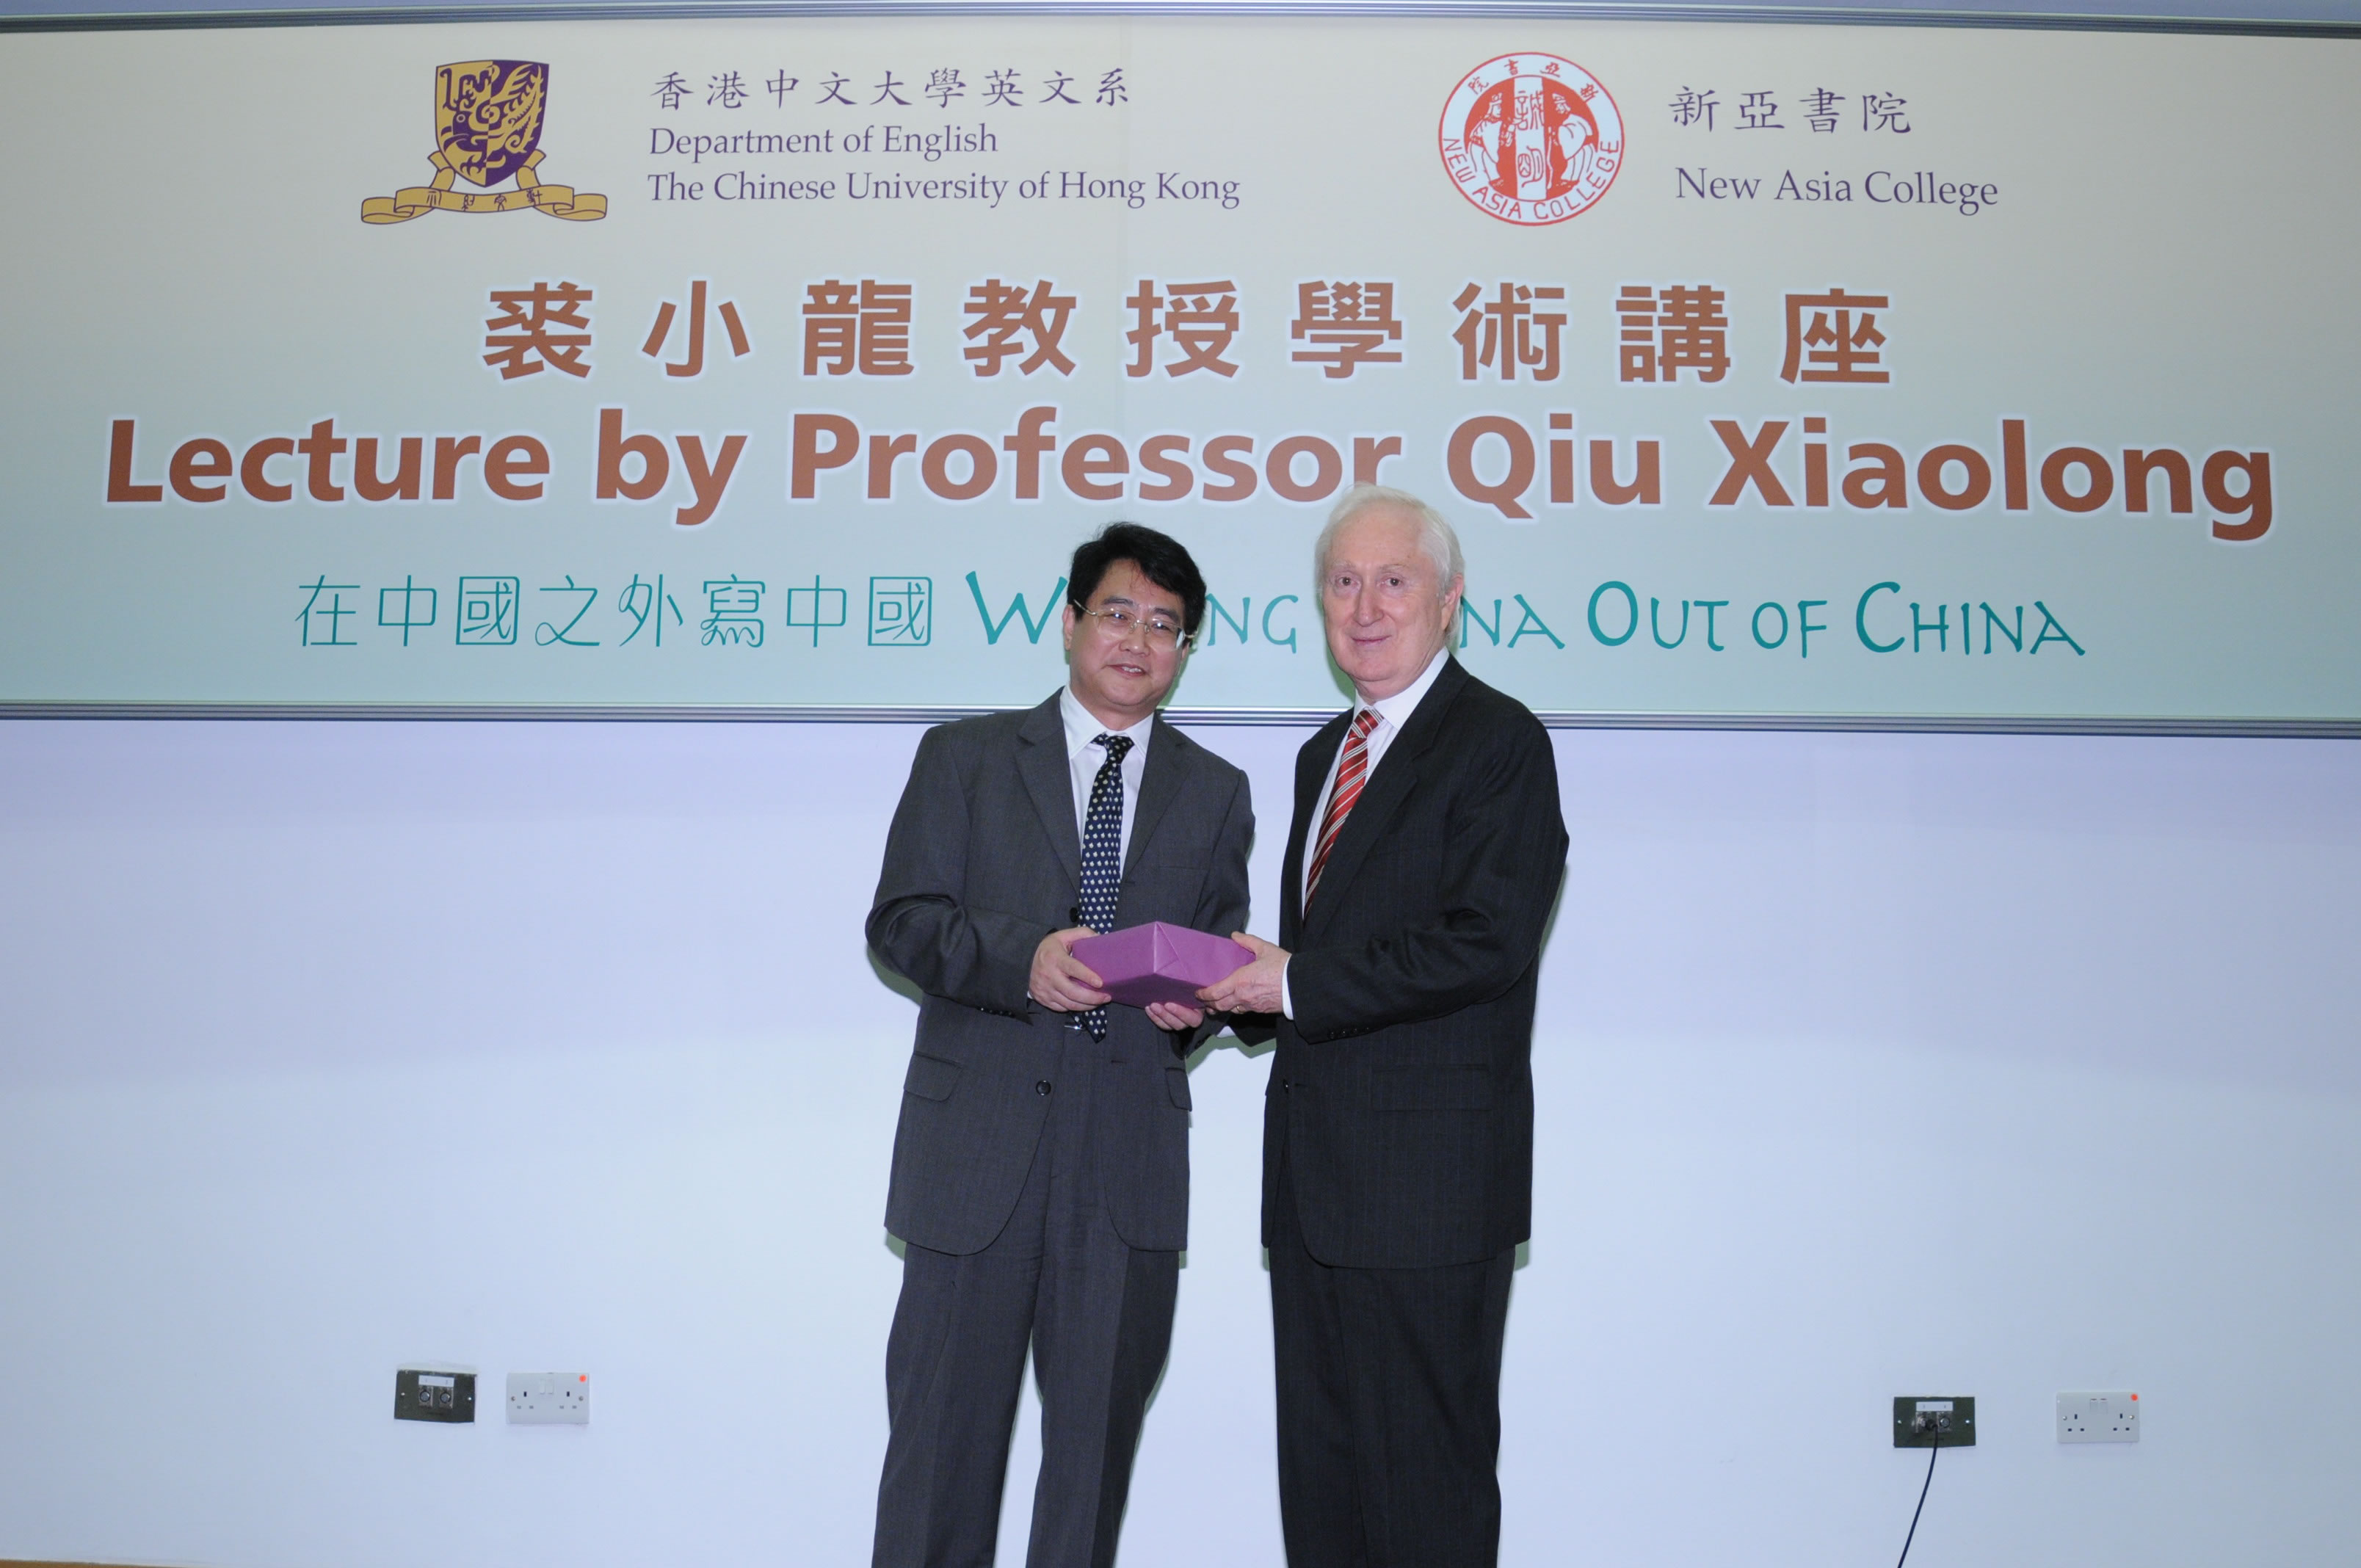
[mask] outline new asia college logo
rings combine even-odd
[[[438,170],[430,186],[403,188],[391,197],[369,197],[362,203],[361,221],[380,225],[405,222],[434,210],[460,213],[503,213],[530,207],[558,218],[585,222],[606,216],[606,196],[539,181],[535,170],[546,155],[539,149],[547,102],[550,68],[546,63],[514,60],[476,60],[442,65],[436,71],[435,131],[437,149],[428,156]],[[455,191],[455,181],[462,176],[484,193]],[[489,189],[513,177],[515,188],[502,192]]]
[[[1576,216],[1599,201],[1614,180],[1623,157],[1623,132],[1617,106],[1601,83],[1576,63],[1549,54],[1526,53],[1500,57],[1476,67],[1458,82],[1446,101],[1438,135],[1444,165],[1454,183],[1470,202],[1499,219],[1524,225],[1547,225]]]

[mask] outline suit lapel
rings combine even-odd
[[[1281,946],[1285,946],[1301,929],[1302,914],[1301,885],[1309,837],[1315,826],[1310,819],[1328,773],[1332,769],[1353,711],[1349,709],[1323,726],[1299,752],[1290,831],[1282,868]]]
[[[1059,697],[1055,695],[1030,712],[1018,729],[1017,769],[1040,818],[1044,831],[1060,856],[1070,882],[1079,887],[1081,872],[1081,845],[1074,815],[1073,789]]]
[[[1150,730],[1152,744],[1148,747],[1122,874],[1127,880],[1162,816],[1177,797],[1190,771],[1190,761],[1183,751],[1180,734],[1158,716]]]
[[[1422,766],[1423,755],[1439,737],[1447,711],[1467,677],[1455,660],[1449,660],[1367,780],[1345,821],[1321,876],[1321,888],[1306,914],[1305,939],[1313,940],[1342,904],[1350,883],[1382,836],[1389,820],[1414,787]]]

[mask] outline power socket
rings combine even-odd
[[[445,1423],[473,1423],[475,1417],[475,1373],[404,1368],[398,1369],[394,1419]]]
[[[2139,1395],[2130,1392],[2059,1392],[2056,1403],[2057,1441],[2061,1443],[2107,1442],[2136,1442],[2139,1441]]]
[[[511,1373],[506,1377],[507,1419],[511,1424],[588,1424],[589,1420],[589,1390],[587,1374]]]
[[[1971,1397],[1902,1397],[1893,1398],[1894,1448],[1932,1448],[1975,1445],[1974,1398]]]

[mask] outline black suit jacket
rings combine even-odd
[[[1295,1017],[1280,1020],[1266,1108],[1264,1231],[1268,1243],[1280,1159],[1290,1162],[1301,1233],[1312,1257],[1331,1266],[1429,1268],[1497,1255],[1529,1236],[1533,1113],[1530,1058],[1541,940],[1564,873],[1567,845],[1550,740],[1530,710],[1448,662],[1370,776],[1342,830],[1307,916],[1301,882],[1313,811],[1351,718],[1341,714],[1303,746],[1297,760],[1294,817],[1284,864],[1279,944],[1292,953],[1287,978]]]
[[[865,936],[882,960],[924,992],[898,1124],[884,1223],[897,1236],[932,1250],[965,1255],[991,1244],[1015,1209],[1048,1111],[1062,1035],[1076,1016],[1041,1009],[1027,997],[1031,960],[1043,937],[1073,925],[1082,860],[1065,729],[1055,696],[1037,708],[956,721],[932,729],[922,740],[891,828]],[[1225,935],[1245,926],[1252,814],[1246,776],[1158,718],[1148,744],[1117,904],[1123,927],[1157,919]],[[1186,1245],[1190,1093],[1182,1058],[1191,1039],[1159,1030],[1140,1009],[1115,1004],[1093,1093],[1101,1193],[1117,1234],[1135,1248],[1174,1251]]]

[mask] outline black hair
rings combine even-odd
[[[1186,548],[1162,532],[1132,522],[1115,522],[1075,550],[1068,576],[1068,598],[1078,611],[1085,609],[1109,568],[1118,561],[1130,561],[1150,583],[1181,596],[1184,631],[1193,636],[1202,620],[1207,597],[1205,580]]]

